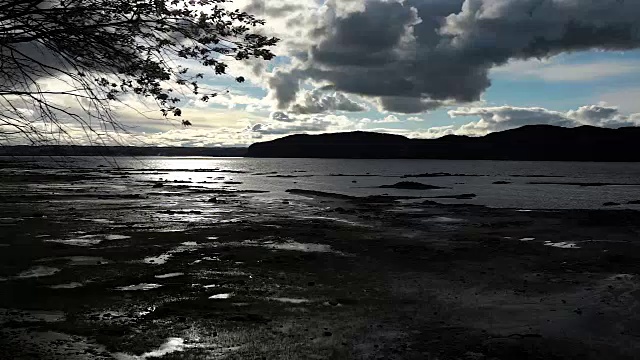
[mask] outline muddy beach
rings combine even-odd
[[[260,184],[271,172],[210,169],[200,175],[171,176],[178,169],[98,169],[41,171],[34,169],[4,170],[0,179],[0,311],[2,359],[150,359],[447,359],[636,359],[640,353],[640,241],[640,213],[633,208],[581,209],[546,209],[496,208],[479,204],[466,192],[457,190],[368,195],[312,190],[302,181],[313,181],[312,174],[289,173],[273,180],[287,181],[289,191],[272,197]],[[393,184],[396,180],[382,178],[380,184]],[[490,184],[496,177],[478,178]],[[358,186],[367,178],[362,172]],[[451,197],[446,205],[440,198]]]

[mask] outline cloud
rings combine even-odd
[[[396,117],[397,116],[390,114],[392,115],[388,115],[382,119],[374,120],[367,118],[360,119],[358,122],[358,126],[362,128],[365,125],[372,124],[393,123],[401,123],[400,119]]]
[[[350,99],[342,93],[334,92],[327,93],[319,89],[311,91],[303,91],[299,96],[297,102],[290,107],[290,111],[296,114],[314,114],[339,111],[352,112],[359,112],[367,110],[367,107],[363,104],[357,103]]]
[[[271,112],[270,119],[277,121],[286,122],[292,122],[296,120],[292,118],[287,114],[283,112],[277,111],[272,113]]]
[[[355,124],[345,116],[332,115],[314,116],[301,116],[293,117],[287,114],[280,112],[274,112],[271,116],[272,121],[267,123],[261,123],[257,129],[252,128],[252,131],[256,132],[262,135],[288,135],[298,133],[318,133],[327,132],[346,131],[354,129]]]
[[[516,107],[510,106],[475,108],[461,108],[447,112],[452,118],[459,117],[478,116],[479,120],[465,124],[453,129],[453,133],[461,135],[484,135],[491,132],[501,131],[528,125],[544,124],[557,126],[572,127],[586,125],[615,128],[625,126],[640,126],[640,114],[622,115],[617,108],[597,105],[582,106],[576,110],[565,112],[554,111],[537,107]]]
[[[329,1],[314,13],[314,20],[306,23],[308,39],[290,54],[294,59],[291,65],[272,73],[268,83],[271,95],[281,109],[285,109],[294,102],[302,84],[310,79],[333,87],[336,91],[378,98],[378,102],[384,110],[402,113],[419,113],[441,106],[477,101],[490,85],[490,69],[512,61],[547,57],[570,52],[592,50],[622,50],[639,48],[640,34],[637,29],[640,24],[640,1],[604,0],[370,0],[351,6],[343,6],[339,12],[334,7],[337,1]],[[540,72],[543,77],[576,79],[577,71],[564,72],[560,66]],[[614,69],[599,70],[602,76],[629,71],[628,66]],[[597,68],[584,65],[582,71]]]
[[[383,96],[378,98],[377,102],[380,110],[408,114],[412,114],[421,113],[436,109],[446,104],[448,102],[418,98],[395,96]]]

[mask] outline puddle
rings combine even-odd
[[[92,235],[86,235],[80,236],[76,238],[66,239],[58,239],[44,240],[47,242],[52,242],[59,243],[72,246],[81,246],[85,247],[98,245],[103,241],[121,240],[130,238],[130,236],[114,234],[94,234]]]
[[[96,218],[81,218],[78,220],[86,221],[90,221],[95,223],[104,224],[111,224],[114,222],[108,219]]]
[[[191,263],[191,265],[197,264],[202,262],[203,261],[219,261],[221,260],[217,257],[203,257],[202,259],[196,260]]]
[[[173,353],[180,352],[190,349],[206,349],[207,353],[207,357],[205,358],[218,359],[225,358],[229,353],[237,351],[241,348],[240,346],[224,347],[217,344],[198,344],[190,342],[186,343],[185,339],[177,337],[172,337],[167,339],[159,348],[148,352],[146,352],[139,356],[132,355],[124,353],[117,353],[113,354],[113,357],[118,360],[135,360],[160,358]]]
[[[301,298],[296,298],[278,297],[270,297],[272,298],[267,298],[268,300],[280,302],[284,303],[297,304],[301,304],[310,302],[310,300]]]
[[[581,248],[575,244],[576,243],[566,242],[559,242],[555,243],[548,241],[547,240],[544,244],[545,246],[549,246],[558,248],[569,249],[576,249]]]
[[[144,291],[156,289],[161,287],[162,285],[158,284],[154,284],[143,283],[136,285],[132,285],[121,287],[116,288],[117,290],[124,291]]]
[[[174,272],[176,273],[171,273],[159,275],[156,275],[155,278],[162,279],[171,278],[175,277],[182,276],[185,274],[181,272]]]
[[[210,284],[212,285],[208,285],[202,286],[205,288],[212,288],[219,287],[219,285],[215,284]]]
[[[50,276],[60,271],[60,269],[51,267],[42,266],[38,266],[22,272],[16,276],[19,278],[34,278],[41,277]]]
[[[217,294],[209,297],[209,299],[228,299],[233,296],[233,293],[220,293],[222,294]]]
[[[144,353],[140,356],[130,355],[122,353],[118,353],[114,354],[114,358],[121,360],[146,359],[151,358],[158,358],[176,352],[180,352],[184,351],[186,347],[184,339],[180,338],[170,338],[157,349],[149,352]]]
[[[104,236],[105,240],[122,240],[131,238],[131,236],[114,234],[109,234]]]
[[[272,244],[265,245],[265,247],[272,249],[280,250],[284,250],[306,252],[333,252],[331,246],[323,244],[309,243],[300,243],[292,241],[292,242]]]
[[[85,247],[97,245],[101,243],[104,240],[96,237],[99,235],[85,235],[76,238],[68,239],[58,239],[44,240],[47,242],[61,243],[61,244],[73,246],[78,246]]]
[[[535,238],[531,237],[528,237],[519,239],[521,241],[526,242],[535,240]]]
[[[272,241],[265,241],[261,242],[252,240],[247,240],[242,242],[238,242],[218,243],[217,246],[236,246],[259,247],[263,247],[268,249],[289,251],[310,252],[333,253],[341,255],[345,255],[343,253],[333,250],[330,245],[313,243],[301,243],[294,241],[288,241],[279,243]]]
[[[51,289],[72,289],[82,287],[86,284],[78,282],[77,282],[72,282],[70,283],[54,285],[50,286]]]
[[[182,243],[182,245],[167,252],[158,256],[148,257],[142,260],[145,264],[160,265],[165,264],[168,260],[172,258],[174,254],[196,250],[200,244],[193,242],[185,242],[187,243]]]
[[[192,247],[200,245],[196,242],[184,242],[180,245],[188,246]]]
[[[174,255],[170,253],[165,253],[167,254],[163,254],[156,256],[152,257],[148,257],[144,259],[143,258],[143,262],[147,264],[158,265],[164,264]]]

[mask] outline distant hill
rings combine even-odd
[[[8,146],[0,147],[0,156],[196,156],[219,157],[241,157],[246,155],[247,148],[217,148],[173,147],[142,147],[120,146],[78,146],[52,145],[50,146]]]
[[[437,159],[533,160],[546,161],[640,161],[640,127],[631,127],[612,129],[587,126],[568,128],[546,125],[531,125],[515,129],[493,133],[483,137],[473,137],[449,135],[438,139],[410,139],[403,136],[365,132],[355,132],[313,135],[293,135],[272,141],[253,144],[248,148],[248,157],[318,158],[378,158]]]

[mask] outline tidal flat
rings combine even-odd
[[[297,178],[284,178],[292,191],[270,198],[260,186],[249,189],[225,182],[236,180],[237,173],[211,170],[222,186],[204,187],[195,180],[180,182],[139,177],[140,170],[94,170],[74,171],[2,173],[0,197],[0,346],[3,358],[16,359],[428,359],[637,359],[640,352],[640,212],[633,209],[546,209],[494,208],[470,202],[467,196],[448,204],[433,201],[439,192],[365,196],[325,192],[297,184]],[[167,178],[161,169],[150,175]],[[245,176],[266,177],[256,173]]]

